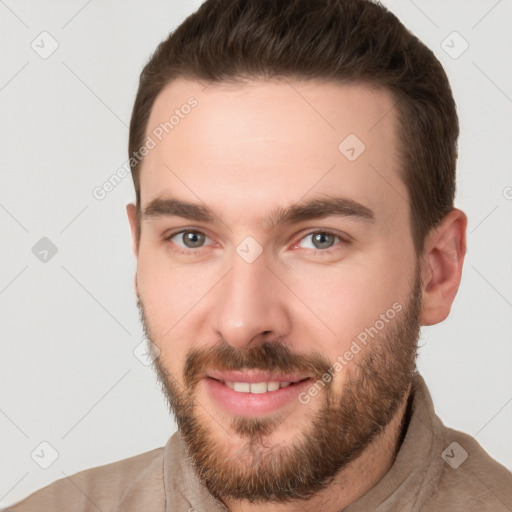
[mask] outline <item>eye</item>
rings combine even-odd
[[[325,251],[331,248],[337,241],[342,241],[341,237],[332,233],[323,231],[316,231],[309,234],[302,238],[297,245],[302,248]]]
[[[203,233],[199,231],[191,230],[186,230],[170,235],[167,239],[179,247],[186,249],[195,249],[203,247],[203,246],[207,240],[210,241],[209,237],[208,237]]]

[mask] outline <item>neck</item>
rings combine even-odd
[[[325,512],[338,512],[363,496],[379,482],[390,469],[394,461],[402,440],[402,434],[410,389],[392,420],[388,425],[364,451],[359,457],[336,475],[329,487],[308,499],[299,502],[277,503],[259,503],[255,504],[239,501],[225,500],[224,504],[230,512],[289,512],[299,509],[304,512],[311,512],[321,510]]]

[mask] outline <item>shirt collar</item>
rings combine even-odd
[[[227,508],[212,496],[196,475],[194,469],[192,461],[186,450],[186,445],[178,429],[171,437],[167,443],[164,450],[164,482],[166,505],[165,512],[173,512],[176,510],[189,510],[215,512],[226,512]]]
[[[401,510],[419,510],[421,506],[430,496],[437,486],[442,474],[444,461],[441,456],[445,444],[444,427],[435,413],[431,396],[424,380],[419,373],[414,374],[406,418],[406,432],[392,467],[376,485],[366,494],[345,508],[342,512],[365,512],[369,510],[374,510],[379,512]]]

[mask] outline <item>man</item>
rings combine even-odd
[[[448,315],[459,286],[465,250],[466,215],[454,206],[457,129],[457,114],[446,74],[432,53],[381,6],[366,0],[208,0],[159,46],[142,73],[131,121],[129,150],[137,203],[126,206],[138,264],[134,284],[144,329],[156,353],[155,370],[180,428],[163,448],[64,478],[26,498],[8,510],[231,511],[365,511],[512,510],[512,476],[470,437],[445,427],[435,414],[426,385],[414,367],[420,326],[441,323]]]

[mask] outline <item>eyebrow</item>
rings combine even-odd
[[[298,223],[304,221],[324,218],[330,216],[348,217],[374,223],[375,215],[371,209],[349,198],[338,196],[328,196],[324,198],[319,198],[295,204],[285,208],[281,207],[276,208],[262,219],[263,225],[267,226],[269,231],[281,225]],[[149,202],[140,215],[142,220],[170,216],[178,216],[192,221],[218,224],[222,222],[217,214],[205,205],[183,201],[172,197],[158,197]]]

